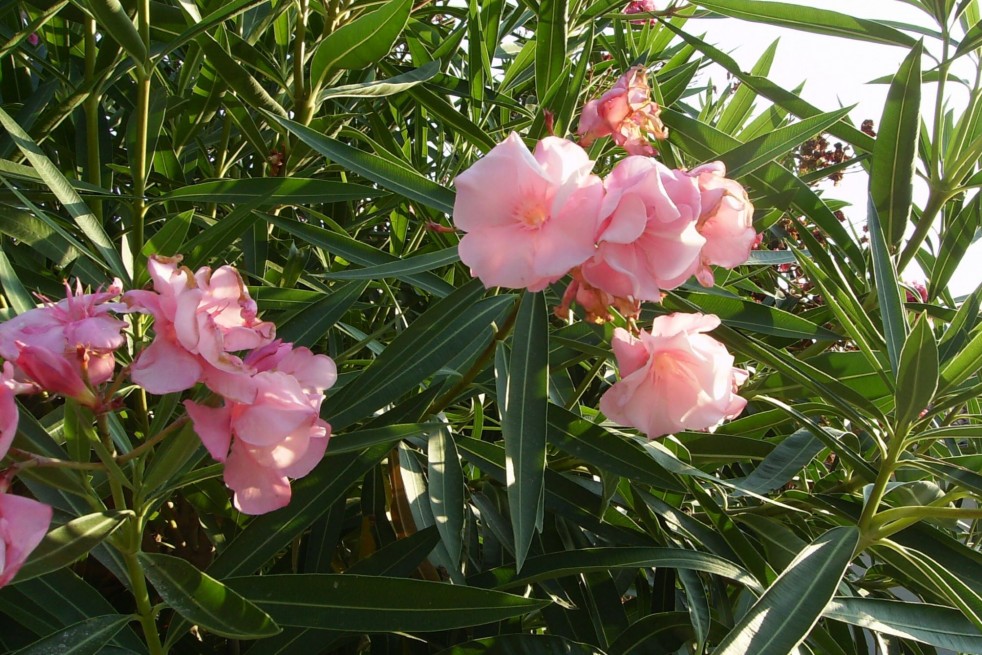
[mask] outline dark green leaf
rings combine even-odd
[[[517,564],[519,571],[527,555],[537,525],[541,525],[544,497],[544,478],[548,397],[548,321],[544,295],[540,293],[524,293],[520,304],[514,330],[511,355],[504,385],[505,397],[499,399],[502,409],[501,428],[505,446],[507,475],[507,490],[511,511]]]
[[[938,348],[932,333],[930,322],[926,315],[921,314],[918,318],[904,345],[900,358],[895,398],[896,414],[896,422],[898,426],[906,425],[918,417],[919,413],[928,408],[937,388],[939,373]]]
[[[538,19],[535,38],[535,80],[536,94],[540,104],[544,103],[550,89],[560,78],[566,65],[566,51],[568,8],[568,0],[540,0],[538,8]]]
[[[941,648],[963,653],[982,653],[982,633],[958,611],[952,608],[923,603],[870,598],[835,597],[829,603],[822,614],[826,617],[882,633],[915,640]]]
[[[894,250],[901,242],[911,213],[915,160],[918,146],[921,87],[921,66],[922,44],[918,43],[904,60],[891,84],[878,128],[878,135],[874,146],[870,179],[871,202],[875,205],[887,246]]]
[[[83,5],[95,18],[98,24],[102,26],[108,35],[122,46],[135,61],[136,67],[142,67],[146,64],[148,56],[147,47],[126,11],[118,0],[86,0]]]
[[[31,554],[15,578],[15,582],[21,582],[67,566],[87,553],[133,516],[132,511],[108,511],[86,515],[75,519],[48,532],[44,538]]]
[[[786,655],[802,642],[821,616],[824,609],[835,592],[850,561],[859,539],[859,531],[852,527],[837,527],[828,531],[805,548],[739,621],[714,652],[718,655],[745,655],[750,652],[759,655]]]
[[[441,62],[434,60],[410,71],[381,80],[340,86],[324,89],[319,96],[321,101],[331,98],[348,97],[385,97],[404,91],[430,79],[439,72]]]
[[[134,620],[134,616],[111,614],[91,618],[72,625],[47,636],[17,651],[14,655],[94,655],[103,651],[105,647],[127,623]]]
[[[885,233],[878,217],[878,212],[871,199],[868,208],[868,219],[874,278],[885,340],[892,369],[895,375],[899,369],[900,354],[908,333],[908,326],[900,290],[895,263],[889,251],[885,238]]]
[[[554,635],[526,634],[512,634],[485,638],[456,645],[442,651],[437,655],[605,655],[603,651],[593,646]]]
[[[374,63],[386,55],[406,25],[412,8],[412,0],[389,0],[378,9],[360,16],[347,22],[324,38],[314,52],[311,63],[311,85],[313,89],[319,89],[327,78],[335,72],[342,69],[362,69]]]
[[[785,485],[823,449],[824,445],[809,429],[802,429],[784,438],[750,474],[740,482],[740,488],[760,494],[768,493]]]
[[[294,314],[287,320],[282,322],[277,329],[277,336],[299,346],[313,347],[323,339],[332,328],[360,297],[367,287],[367,281],[354,281],[339,287],[325,297]]]
[[[168,555],[140,553],[139,556],[149,580],[166,603],[185,619],[216,635],[239,639],[253,639],[271,636],[279,633],[280,629],[268,615],[248,600],[217,580],[203,573],[186,560]]]
[[[159,197],[160,201],[175,200],[233,204],[259,200],[259,206],[319,204],[338,203],[372,198],[381,195],[379,191],[369,187],[330,180],[274,177],[274,178],[221,179],[182,187]]]
[[[464,481],[462,469],[456,447],[449,426],[444,426],[431,432],[428,442],[428,486],[430,506],[443,543],[452,562],[460,562],[462,546],[462,534],[464,526]]]
[[[420,580],[341,574],[297,574],[256,576],[229,580],[231,588],[257,603],[282,625],[362,632],[430,632],[486,624],[529,613],[548,605],[548,601],[530,599],[495,591]]]

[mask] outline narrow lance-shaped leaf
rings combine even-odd
[[[464,482],[462,469],[455,444],[449,426],[443,426],[432,432],[428,441],[428,486],[430,506],[444,545],[452,562],[459,562],[462,548],[462,534],[464,522]]]
[[[956,652],[971,653],[982,653],[982,636],[977,627],[955,609],[931,604],[870,598],[837,597],[830,601],[824,612],[824,616],[881,633],[914,640]]]
[[[536,93],[540,103],[544,101],[548,91],[559,77],[566,63],[566,50],[568,7],[567,0],[541,0],[539,5],[535,44],[535,79]]]
[[[380,8],[350,21],[331,33],[319,44],[314,52],[311,65],[311,87],[316,90],[320,88],[329,75],[340,69],[357,69],[364,68],[374,63],[386,55],[406,25],[412,6],[411,0],[390,0]]]
[[[260,638],[275,635],[281,630],[268,615],[246,599],[217,580],[203,573],[186,560],[167,555],[139,553],[147,576],[164,601],[184,618],[217,635],[233,638]]]
[[[899,369],[900,354],[908,332],[908,326],[901,295],[895,263],[889,252],[876,207],[871,198],[868,207],[868,222],[873,265],[873,272],[883,328],[883,333],[891,366],[895,374]]]
[[[118,0],[87,0],[83,6],[91,12],[98,24],[104,28],[109,36],[120,44],[134,60],[138,67],[142,67],[146,63],[148,52],[145,44],[125,9]]]
[[[804,6],[797,4],[752,0],[694,0],[694,3],[730,17],[826,35],[898,46],[911,46],[915,43],[911,37],[898,30],[878,22],[823,9]]]
[[[103,648],[135,617],[128,615],[109,614],[90,618],[57,631],[17,651],[14,655],[93,655],[103,652]]]
[[[853,527],[838,527],[830,530],[808,545],[791,563],[735,626],[714,651],[714,655],[787,655],[801,643],[821,616],[826,605],[832,597],[852,557],[859,538],[859,531]]]
[[[125,520],[133,515],[131,511],[108,511],[86,515],[75,519],[48,532],[17,574],[15,581],[21,582],[50,572],[66,566],[83,556],[100,543],[121,525]]]
[[[895,396],[896,402],[896,425],[903,426],[916,419],[920,412],[928,407],[937,388],[939,375],[938,348],[931,330],[930,323],[926,315],[922,314],[917,320],[903,347],[900,359]]]
[[[921,92],[921,65],[922,43],[918,42],[901,65],[891,84],[880,122],[878,135],[875,142],[870,177],[870,196],[877,210],[887,244],[892,250],[898,246],[903,236],[911,211],[914,171],[919,135],[919,116]]]
[[[515,327],[504,398],[498,399],[502,409],[501,429],[506,451],[506,482],[515,542],[517,566],[520,571],[531,545],[532,538],[543,511],[547,412],[548,400],[548,325],[545,300],[543,293],[525,293],[521,301]]]
[[[97,263],[108,267],[110,271],[124,280],[128,280],[129,276],[115,247],[102,225],[75,190],[71,184],[31,138],[9,114],[0,108],[0,123],[8,133],[42,179],[73,218],[78,226],[98,251],[103,261]]]

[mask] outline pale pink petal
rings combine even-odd
[[[649,352],[641,341],[622,328],[615,328],[611,344],[615,355],[621,376],[626,377],[643,366],[649,358]]]
[[[258,465],[246,448],[235,443],[225,465],[224,479],[227,486],[234,491],[234,504],[237,509],[245,514],[256,515],[267,513],[286,506],[290,502],[291,492],[289,480],[275,470]]]
[[[15,576],[29,555],[38,545],[46,534],[52,518],[52,508],[35,500],[0,492],[0,541],[3,545],[3,559],[0,563],[0,587],[9,583]]]
[[[164,394],[181,391],[191,388],[202,378],[202,368],[197,358],[178,345],[172,343],[159,334],[150,345],[140,353],[130,370],[131,380],[152,394]]]
[[[232,441],[231,424],[232,413],[230,406],[216,407],[207,407],[186,399],[183,404],[193,424],[195,431],[208,451],[214,459],[220,462],[226,462]]]

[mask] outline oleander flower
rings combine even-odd
[[[600,212],[602,222],[596,252],[581,268],[584,279],[591,285],[616,297],[648,301],[660,301],[662,291],[674,288],[689,278],[698,269],[700,252],[706,240],[697,230],[696,223],[701,207],[700,193],[695,180],[681,171],[673,171],[654,159],[632,155],[620,161],[605,180],[606,193]]]
[[[697,180],[701,196],[701,213],[697,223],[697,230],[707,240],[700,253],[700,265],[695,274],[700,283],[708,287],[714,284],[713,274],[709,266],[714,265],[731,268],[741,265],[749,259],[751,251],[758,241],[758,236],[753,227],[753,207],[743,186],[725,177],[726,169],[723,163],[719,161],[699,166],[687,174]]]
[[[29,555],[37,546],[46,534],[52,518],[52,508],[35,500],[6,493],[0,489],[0,587],[9,583],[19,571]]]
[[[250,297],[238,272],[233,267],[223,266],[213,271],[208,267],[199,268],[196,272],[179,265],[181,257],[161,257],[154,255],[147,264],[155,289],[128,291],[123,298],[132,309],[154,315],[155,339],[137,358],[131,368],[131,379],[151,393],[163,394],[185,390],[202,380],[217,392],[227,395],[232,392],[224,387],[239,374],[250,372],[236,352],[257,348],[272,342],[276,326],[257,319],[257,305]],[[247,402],[251,400],[247,397],[239,399]]]
[[[33,379],[40,387],[48,391],[79,398],[90,395],[79,388],[79,383],[97,385],[111,379],[115,368],[114,352],[125,342],[121,331],[127,324],[110,313],[124,311],[126,306],[113,300],[121,294],[122,284],[117,278],[107,290],[84,294],[78,282],[74,292],[66,282],[66,298],[27,311],[14,317],[0,325],[0,356],[9,361],[28,360],[28,368],[35,364],[35,372],[45,377]],[[33,377],[19,362],[17,366]],[[70,379],[58,381],[61,374]],[[23,354],[26,347],[30,355]]]
[[[720,323],[719,317],[712,315],[675,313],[654,319],[650,332],[642,331],[637,339],[620,327],[615,330],[612,345],[618,364],[621,379],[605,392],[600,401],[600,409],[611,420],[622,425],[635,427],[652,439],[685,430],[702,430],[714,427],[724,420],[734,418],[743,411],[747,401],[736,394],[736,390],[747,378],[747,372],[733,367],[734,359],[720,342],[705,333],[715,329]]]
[[[513,133],[454,180],[457,192],[452,216],[456,227],[466,232],[459,245],[460,258],[487,287],[527,288],[532,291],[541,290],[592,255],[598,223],[598,211],[604,194],[601,179],[591,173],[593,163],[579,146],[564,139],[549,136],[538,143],[531,154],[518,135]]]
[[[306,476],[323,457],[330,435],[330,425],[318,417],[325,390],[337,380],[334,361],[324,355],[315,355],[305,348],[295,348],[277,341],[250,353],[246,362],[258,371],[250,376],[241,373],[242,396],[252,396],[253,400],[247,403],[226,398],[222,407],[209,407],[185,400],[187,411],[202,442],[216,460],[225,463],[224,479],[227,486],[234,491],[234,505],[246,514],[262,514],[288,505],[291,495],[289,479]]]
[[[26,383],[15,378],[17,372],[12,362],[4,362],[0,376],[0,461],[6,456],[16,434],[19,420],[19,412],[15,400],[15,395],[37,391],[37,387],[32,383]]]
[[[581,143],[585,148],[598,138],[609,136],[630,154],[652,156],[657,152],[648,138],[667,139],[667,131],[659,116],[661,110],[657,104],[651,100],[651,91],[647,81],[645,67],[636,66],[620,77],[612,89],[597,99],[589,101],[584,107],[577,130],[581,138]]]

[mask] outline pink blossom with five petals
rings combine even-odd
[[[667,139],[667,131],[659,116],[661,109],[651,99],[651,91],[646,78],[647,73],[643,66],[636,66],[617,79],[613,88],[597,99],[591,100],[584,106],[577,130],[583,146],[588,146],[598,138],[609,136],[630,154],[649,156],[656,154],[648,138]]]

